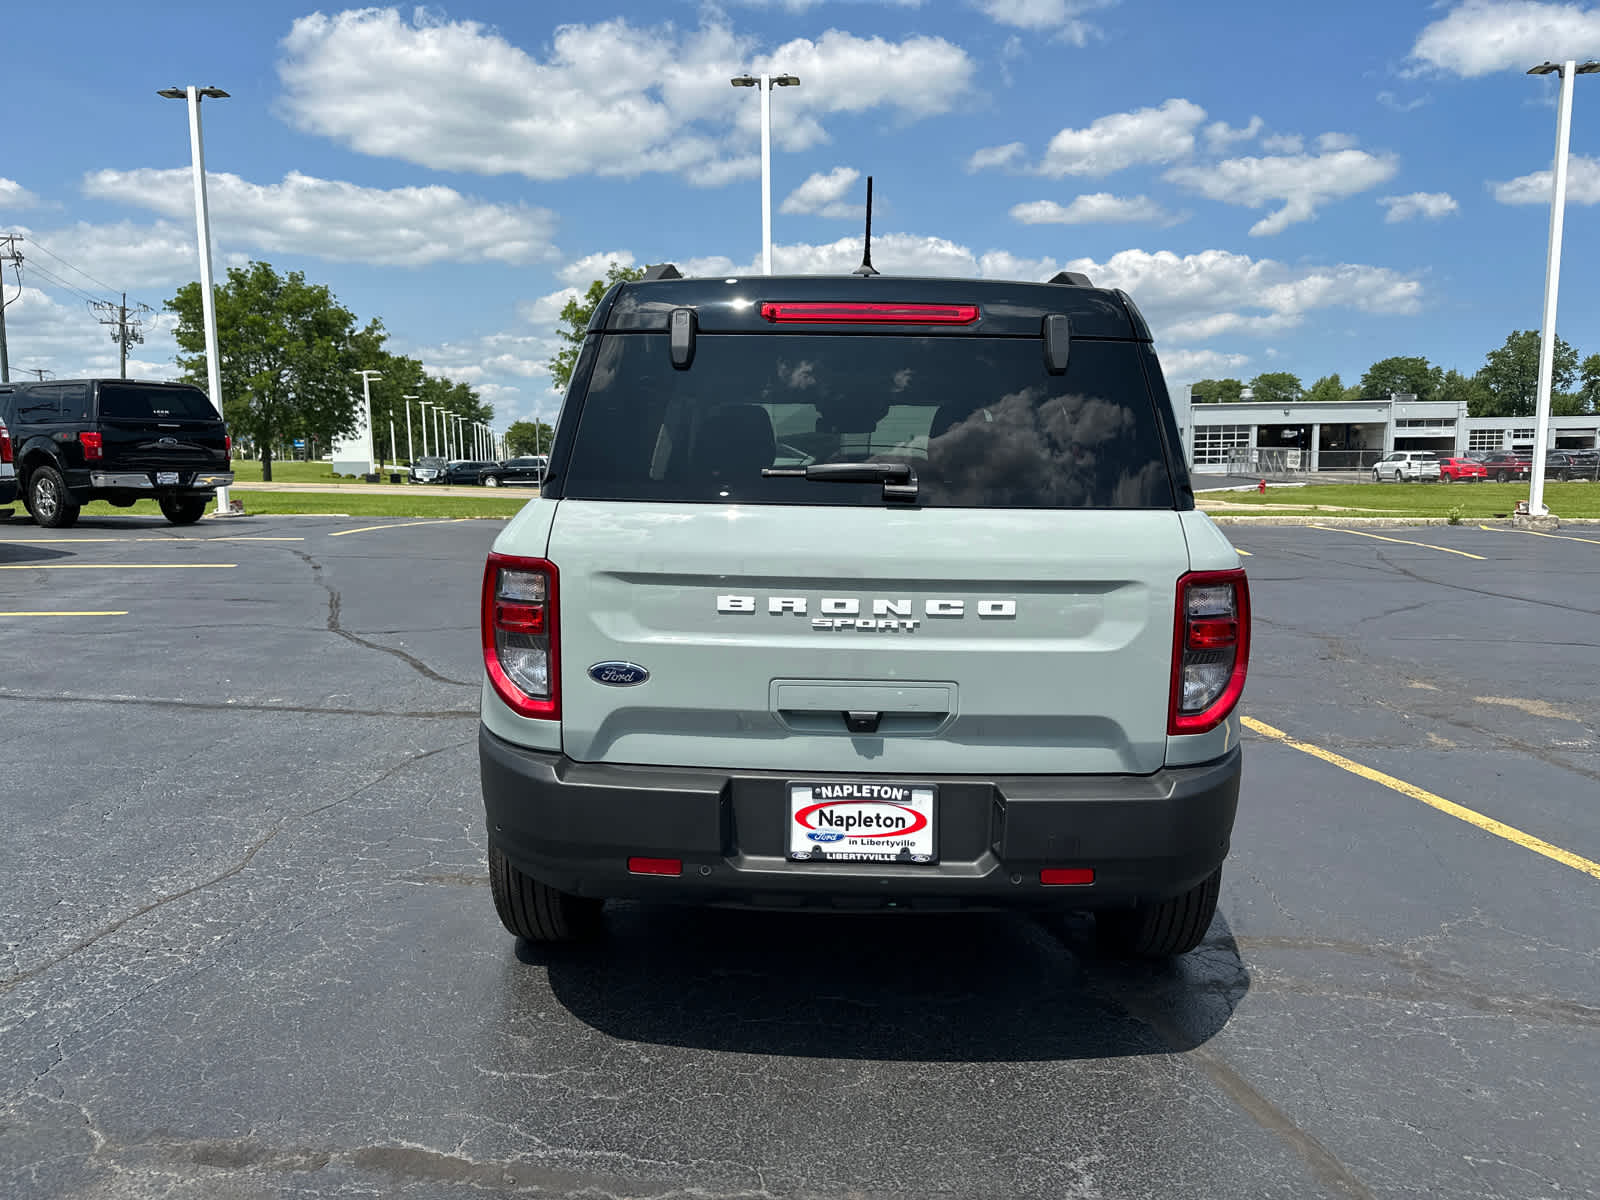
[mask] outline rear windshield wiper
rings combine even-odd
[[[918,498],[917,480],[912,465],[902,462],[844,462],[815,464],[792,468],[763,468],[761,474],[768,478],[803,478],[809,481],[846,483],[868,483],[879,482],[883,484],[883,500],[914,501]]]

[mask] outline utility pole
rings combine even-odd
[[[46,376],[55,374],[54,370],[41,368],[18,368],[21,372],[35,375],[36,379],[41,382],[45,381]]]
[[[10,383],[9,357],[5,321],[5,309],[9,303],[4,296],[3,270],[0,270],[0,383]],[[12,266],[17,279],[18,293],[17,299],[21,298],[21,286],[20,273],[22,258],[15,245],[22,240],[19,234],[0,235],[0,265],[9,262]]]
[[[97,318],[100,323],[111,327],[111,338],[119,345],[119,377],[126,379],[127,348],[131,344],[141,344],[145,341],[142,332],[143,315],[155,311],[145,304],[136,304],[131,319],[125,291],[120,304],[104,301],[90,302],[91,310],[101,315]]]

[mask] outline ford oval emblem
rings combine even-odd
[[[645,682],[650,678],[650,672],[645,668],[633,663],[617,661],[609,661],[595,664],[588,669],[589,676],[597,682],[608,686],[623,687],[636,686]]]

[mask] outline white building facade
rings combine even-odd
[[[1534,418],[1469,417],[1465,404],[1417,401],[1413,396],[1395,393],[1385,398],[1327,403],[1267,403],[1252,401],[1193,405],[1188,386],[1174,389],[1174,406],[1191,469],[1197,473],[1305,472],[1370,470],[1375,461],[1397,450],[1432,450],[1444,457],[1499,450],[1532,450],[1535,438]],[[1600,449],[1600,414],[1551,418],[1548,449]]]

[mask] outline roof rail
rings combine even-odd
[[[1061,271],[1052,277],[1048,282],[1052,284],[1057,284],[1088,287],[1094,286],[1089,276],[1081,272]]]
[[[675,265],[670,263],[647,265],[641,278],[647,280],[680,279],[684,277]]]

